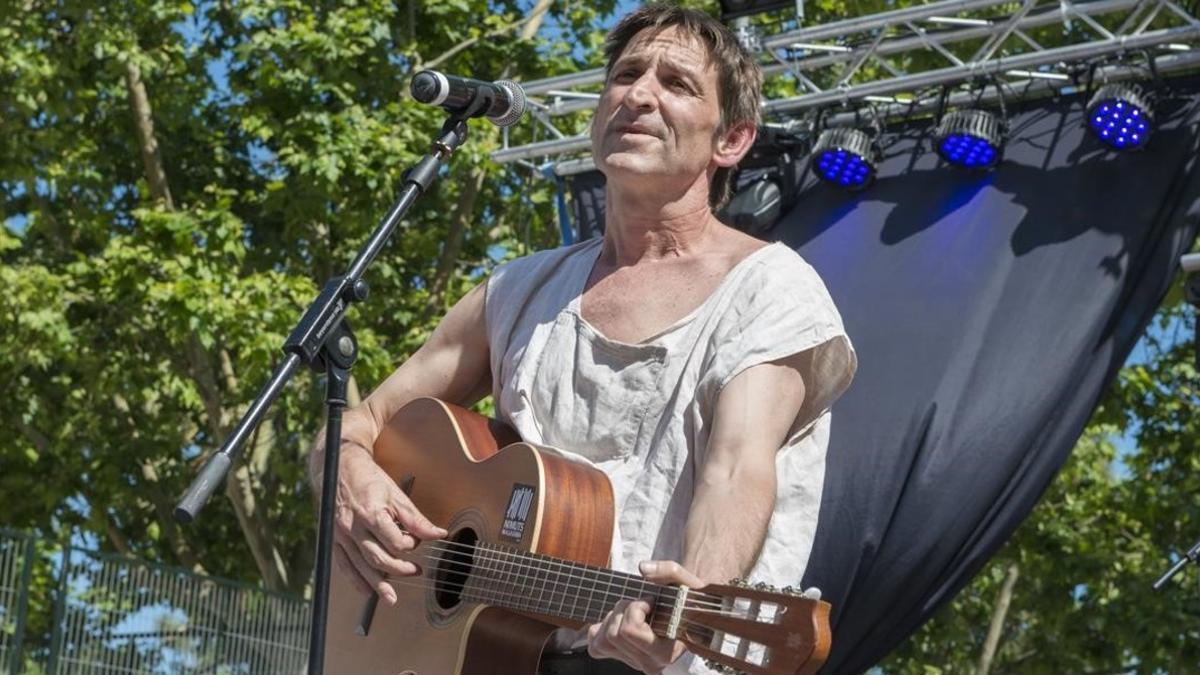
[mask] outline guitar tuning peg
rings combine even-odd
[[[782,593],[792,596],[800,596],[801,594],[800,590],[790,585],[789,585],[782,588]]]
[[[775,589],[772,586],[764,582],[758,582],[753,585],[753,589],[760,591],[771,591]]]
[[[822,596],[821,590],[817,587],[811,587],[804,590],[800,595],[805,598],[816,601],[820,600]]]
[[[734,577],[729,581],[729,585],[736,587],[742,588],[747,587],[747,582],[744,578],[738,577]]]

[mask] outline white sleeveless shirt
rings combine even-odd
[[[856,367],[856,357],[833,302],[816,272],[794,251],[778,242],[756,250],[730,270],[715,291],[689,315],[644,341],[631,345],[607,338],[581,317],[581,296],[603,242],[595,239],[572,246],[536,253],[500,266],[487,283],[485,309],[497,416],[515,428],[526,441],[555,448],[589,462],[607,474],[613,485],[616,519],[611,565],[618,570],[637,574],[638,561],[682,558],[684,529],[698,471],[705,460],[718,395],[725,384],[747,368],[813,349],[809,372],[803,372],[805,399],[787,442],[777,455],[777,501],[760,556],[747,578],[780,586],[799,586],[812,547],[822,491],[832,403],[847,388]],[[667,673],[708,673],[701,660],[684,656]]]

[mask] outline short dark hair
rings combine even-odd
[[[673,26],[678,27],[683,33],[699,40],[706,46],[709,58],[716,66],[718,77],[718,99],[721,115],[718,134],[746,121],[757,125],[760,120],[761,91],[763,76],[755,58],[726,26],[704,12],[655,1],[623,17],[605,40],[606,74],[610,74],[613,66],[633,38],[645,29],[660,31]],[[722,167],[716,171],[710,188],[709,203],[714,210],[720,208],[728,200],[731,191],[732,167]]]

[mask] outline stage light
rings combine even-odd
[[[865,189],[875,177],[877,165],[872,139],[868,134],[861,130],[847,127],[823,130],[814,145],[810,161],[810,166],[820,179],[844,189],[853,191]]]
[[[1128,84],[1106,84],[1096,91],[1087,108],[1088,125],[1101,141],[1114,148],[1121,150],[1139,149],[1145,146],[1153,130],[1153,112],[1148,100],[1137,86]]]
[[[993,169],[1001,161],[1005,140],[1005,122],[991,112],[975,109],[963,109],[950,112],[943,116],[935,131],[935,146],[939,155],[949,163],[966,168],[984,170]]]

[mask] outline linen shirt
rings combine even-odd
[[[781,586],[799,584],[810,554],[819,510],[830,427],[830,406],[851,382],[857,359],[833,302],[816,272],[794,251],[778,242],[758,249],[737,264],[699,307],[661,332],[633,345],[608,338],[582,318],[580,299],[603,242],[597,238],[572,246],[535,253],[500,266],[487,283],[485,309],[497,415],[530,443],[554,447],[567,456],[589,462],[607,474],[613,486],[616,513],[611,565],[614,569],[637,574],[638,561],[682,558],[684,529],[699,471],[705,460],[717,399],[724,385],[746,368],[810,350],[803,376],[806,397],[784,447],[777,453],[777,500],[760,555],[747,578]],[[702,661],[687,654],[666,673],[709,673]]]

